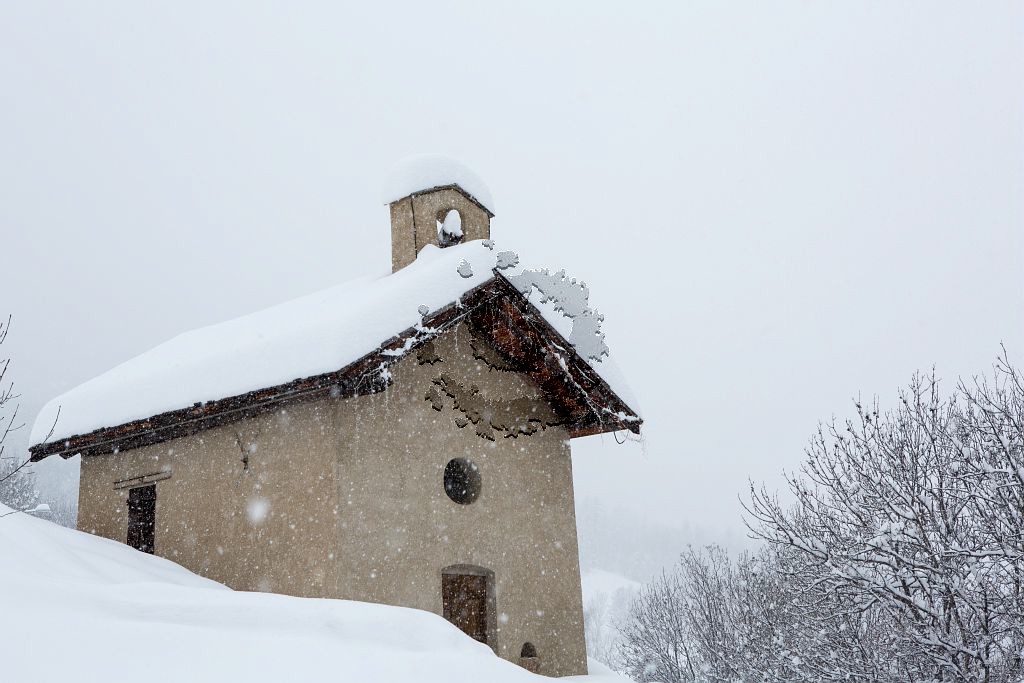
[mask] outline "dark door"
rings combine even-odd
[[[480,575],[444,573],[442,579],[443,616],[471,637],[487,644],[487,577]]]
[[[131,489],[128,498],[128,522],[127,543],[132,547],[150,554],[154,553],[155,513],[156,497],[155,484]]]

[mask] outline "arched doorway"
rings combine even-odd
[[[443,617],[474,639],[494,647],[493,637],[495,616],[494,607],[494,573],[484,568],[472,565],[459,564],[443,568],[441,575]]]

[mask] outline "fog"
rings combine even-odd
[[[15,320],[5,347],[29,422],[45,401],[182,331],[228,319],[359,276],[389,271],[389,218],[379,192],[390,165],[411,153],[440,152],[460,159],[487,180],[496,202],[492,234],[498,244],[588,282],[614,357],[633,387],[645,419],[642,443],[597,436],[573,443],[576,496],[615,517],[677,530],[680,537],[743,544],[740,501],[749,479],[780,486],[782,470],[795,468],[818,421],[848,415],[857,394],[890,402],[915,370],[934,367],[947,384],[988,368],[1004,342],[1012,358],[1024,352],[1021,274],[1024,214],[1024,7],[1019,3],[654,3],[536,2],[497,7],[476,3],[338,4],[168,3],[158,7],[113,3],[6,3],[0,10],[0,218],[3,282],[0,310]]]

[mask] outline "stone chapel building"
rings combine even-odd
[[[234,589],[376,602],[433,611],[510,660],[552,677],[587,673],[570,451],[571,438],[620,430],[639,432],[641,423],[608,359],[585,358],[569,341],[562,314],[543,308],[513,283],[514,261],[489,242],[493,202],[465,170],[441,177],[390,201],[393,273],[383,278],[359,280],[228,322],[183,334],[48,403],[32,431],[32,459],[82,454],[78,528],[164,557]]]

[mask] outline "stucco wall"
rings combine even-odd
[[[490,220],[485,211],[459,191],[452,189],[444,189],[405,198],[390,205],[392,233],[392,256],[393,272],[413,262],[421,249],[428,244],[438,245],[436,223],[439,212],[455,209],[460,213],[465,241],[490,239]]]
[[[302,596],[323,596],[335,590],[338,566],[331,556],[338,546],[337,516],[339,505],[335,471],[338,449],[333,409],[323,403],[308,403],[256,419],[202,432],[198,435],[123,453],[82,458],[78,528],[124,542],[127,534],[127,489],[115,490],[114,482],[145,474],[169,470],[172,476],[157,482],[155,553],[179,563],[191,570],[239,590],[272,591]],[[242,465],[243,448],[248,451],[248,470]]]
[[[585,650],[569,443],[565,430],[555,427],[527,436],[488,441],[478,437],[472,424],[459,428],[449,399],[438,413],[424,397],[442,371],[463,382],[476,384],[486,399],[502,400],[523,396],[535,396],[540,410],[546,409],[535,387],[516,374],[489,369],[485,363],[473,359],[465,326],[435,343],[441,363],[421,365],[411,356],[394,369],[395,388],[383,393],[346,402],[352,407],[339,410],[339,431],[344,434],[340,483],[342,506],[351,512],[342,515],[342,552],[344,585],[339,585],[339,596],[412,606],[441,613],[440,569],[453,564],[475,565],[494,571],[497,630],[494,644],[499,655],[516,661],[524,641],[537,645],[543,674],[566,675],[585,672]],[[466,457],[478,465],[482,480],[481,496],[468,506],[454,503],[444,493],[442,483],[445,464],[454,457]],[[380,482],[380,487],[364,486],[363,482]]]
[[[517,374],[494,369],[473,357],[468,330],[463,326],[434,342],[441,363],[421,364],[414,353],[393,367],[394,385],[381,394],[291,406],[286,411],[131,452],[87,458],[83,460],[79,528],[123,541],[127,532],[126,490],[114,490],[113,482],[170,467],[173,476],[157,483],[156,553],[235,588],[352,599],[410,606],[442,614],[441,571],[450,565],[474,565],[494,572],[493,646],[498,654],[515,662],[525,641],[538,648],[542,674],[559,675],[585,673],[585,651],[569,444],[565,430],[553,426],[534,434],[488,441],[477,436],[472,422],[461,429],[455,422],[462,415],[448,398],[439,412],[424,398],[441,372],[467,385],[475,384],[486,401],[533,396],[540,416],[548,410],[535,387]],[[478,466],[483,482],[480,497],[468,506],[450,501],[443,489],[443,467],[454,457],[467,457]],[[248,513],[254,504],[269,506],[262,522]],[[240,459],[246,445],[254,446],[246,471]]]

